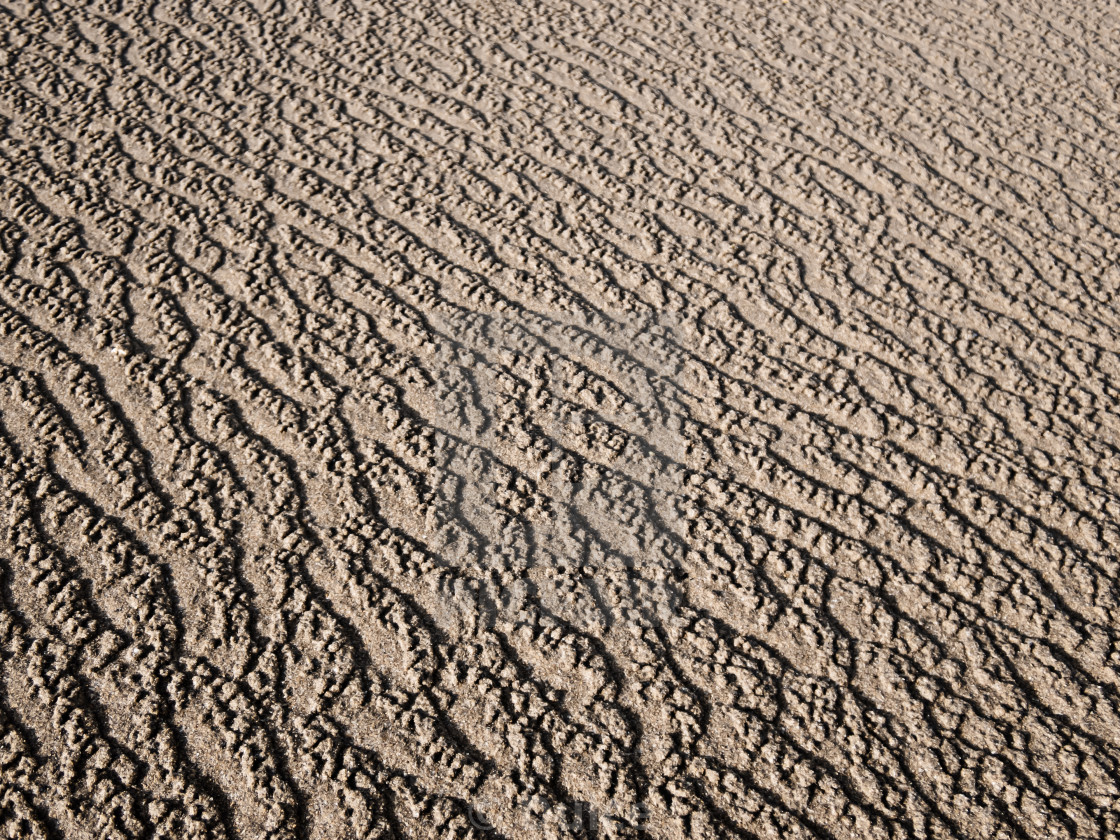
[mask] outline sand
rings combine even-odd
[[[1079,840],[1120,836],[1120,12],[1115,3],[817,0],[656,3],[592,1],[0,0],[0,838],[589,838]]]

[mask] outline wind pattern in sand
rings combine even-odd
[[[0,836],[11,838],[390,838],[862,840],[1093,840],[1120,837],[1120,268],[1120,13],[1115,3],[954,0],[745,2],[154,0],[0,0]]]

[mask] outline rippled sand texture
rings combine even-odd
[[[1120,836],[1120,268],[1120,16],[1109,2],[624,2],[325,2],[0,0],[0,838],[671,838],[1080,840]]]

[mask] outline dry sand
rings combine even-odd
[[[601,2],[597,0],[348,2],[0,0],[0,838],[847,838],[854,840],[1120,837],[1120,304],[1120,10],[1111,2]]]

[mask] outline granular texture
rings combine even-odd
[[[0,838],[458,839],[1095,840],[1120,837],[1120,6],[1106,0],[773,0],[400,0],[0,0]]]

